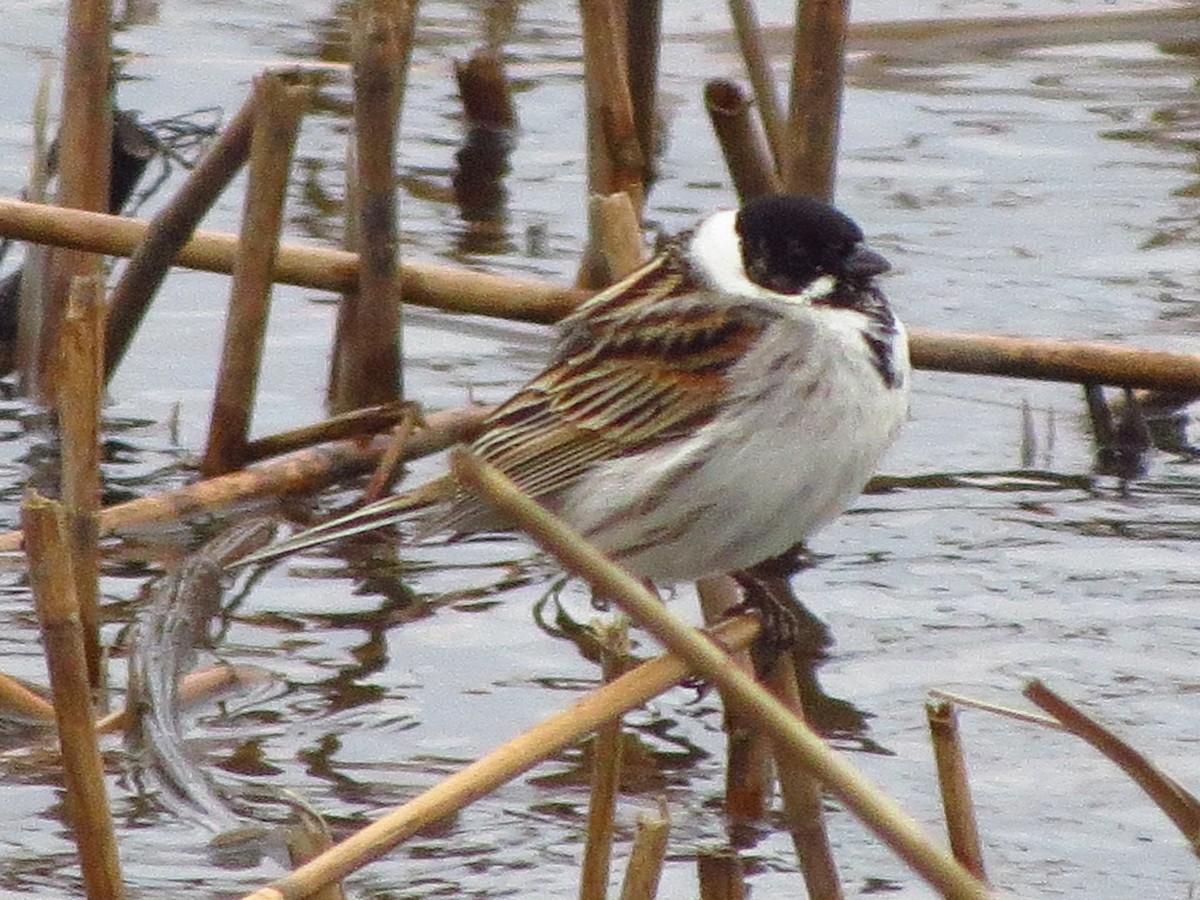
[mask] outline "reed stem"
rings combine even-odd
[[[962,746],[956,710],[948,701],[926,703],[926,713],[932,740],[944,812],[952,851],[961,864],[982,881],[987,881],[982,849]]]
[[[704,96],[707,111],[739,199],[742,203],[755,197],[782,192],[782,187],[775,166],[750,114],[750,102],[735,82],[723,79],[714,79],[706,83]]]
[[[27,533],[30,576],[43,637],[63,759],[63,773],[69,822],[78,848],[88,900],[114,900],[123,896],[120,867],[90,698],[88,671],[65,518],[62,506],[31,492],[22,504],[22,520]]]
[[[780,108],[779,95],[752,0],[728,0],[735,31],[752,88],[769,149],[770,170],[776,180],[784,169],[787,158],[787,131],[784,114]]]
[[[153,217],[109,297],[105,339],[105,363],[104,380],[107,385],[122,360],[156,293],[178,253],[193,233],[196,226],[244,164],[248,156],[255,119],[255,105],[253,92],[166,206]]]
[[[787,192],[831,200],[834,192],[841,107],[845,43],[850,0],[798,0],[794,41],[786,162],[782,167]]]
[[[72,283],[69,301],[61,332],[61,375],[58,410],[58,425],[62,438],[61,494],[68,528],[76,601],[78,605],[89,686],[94,693],[102,687],[103,666],[100,630],[98,539],[97,517],[101,503],[100,455],[101,437],[100,411],[102,400],[104,308],[103,300],[104,286],[101,278],[75,278]]]
[[[622,886],[621,900],[652,900],[656,897],[664,863],[670,828],[670,818],[666,802],[660,797],[657,810],[653,812],[643,812],[637,818],[633,845]]]
[[[352,29],[355,186],[351,214],[358,220],[354,232],[359,252],[358,290],[345,294],[339,307],[331,409],[338,414],[359,406],[395,402],[403,395],[400,342],[401,306],[396,291],[398,243],[395,162],[401,101],[415,18],[415,2],[388,0],[363,0],[358,4]]]
[[[244,460],[262,353],[292,153],[302,115],[308,102],[309,89],[278,73],[265,73],[256,79],[254,93],[256,116],[251,143],[248,185],[242,220],[242,239],[233,278],[225,335],[202,473],[211,476],[238,468]]]
[[[917,823],[782,705],[762,689],[753,678],[729,663],[729,657],[717,645],[679,620],[641,582],[611,562],[562,521],[519,491],[506,476],[480,461],[466,449],[452,453],[452,471],[459,482],[476,493],[558,559],[567,570],[585,579],[594,591],[618,604],[631,618],[674,653],[686,660],[694,671],[756,717],[758,724],[776,742],[777,754],[788,752],[841,800],[843,804],[921,876],[949,898],[986,898],[989,892],[946,851],[928,838]]]
[[[308,864],[248,896],[244,900],[277,900],[306,895],[324,885],[334,883],[362,866],[378,858],[415,833],[451,815],[537,765],[606,722],[640,706],[688,676],[687,665],[674,657],[664,655],[641,665],[611,683],[593,691],[563,711],[547,719],[445,779],[417,797],[354,834]],[[740,648],[747,647],[758,633],[758,623],[749,615],[724,622],[711,636],[726,646]]]
[[[67,29],[63,59],[63,91],[57,161],[59,206],[100,212],[108,210],[112,131],[112,108],[110,92],[112,0],[71,0],[68,6]],[[59,334],[69,298],[71,281],[76,276],[99,276],[102,259],[88,252],[60,251],[49,254],[38,316],[21,316],[23,323],[37,322],[33,333],[18,335],[18,363],[26,391],[53,407],[59,380]]]
[[[609,883],[617,796],[619,792],[622,767],[622,720],[618,717],[599,726],[592,740],[592,779],[588,813],[587,831],[579,894],[581,900],[605,900]],[[619,615],[613,622],[600,626],[599,635],[603,681],[607,684],[619,676],[622,663],[629,653],[628,620]]]

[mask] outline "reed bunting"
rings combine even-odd
[[[787,572],[793,549],[844,510],[862,489],[907,416],[910,371],[906,335],[874,278],[890,269],[885,259],[865,246],[859,226],[835,208],[811,198],[777,195],[750,200],[738,211],[720,211],[669,241],[650,263],[586,302],[564,320],[551,364],[492,414],[472,448],[634,574],[658,582],[692,580],[719,573],[743,573],[743,586]],[[245,559],[254,563],[418,515],[428,531],[466,533],[506,528],[489,510],[446,476],[429,485],[376,502]]]

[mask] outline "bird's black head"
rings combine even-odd
[[[830,205],[810,197],[786,195],[767,195],[747,202],[737,214],[736,228],[741,240],[741,254],[747,277],[760,286],[777,293],[799,294],[823,274],[854,284],[861,284],[891,268],[884,258],[864,247],[862,231],[852,220]]]

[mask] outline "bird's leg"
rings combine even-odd
[[[790,585],[790,576],[806,567],[802,548],[796,547],[777,557],[765,561],[733,575],[743,592],[743,605],[759,612],[763,625],[752,649],[752,655],[757,671],[769,674],[781,652],[791,651],[798,661],[809,668],[826,655],[825,651],[832,643],[832,637],[827,626],[795,598]]]

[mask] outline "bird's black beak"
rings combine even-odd
[[[883,256],[860,243],[844,261],[844,272],[850,279],[858,281],[865,281],[877,275],[883,274],[891,269],[891,264]]]

